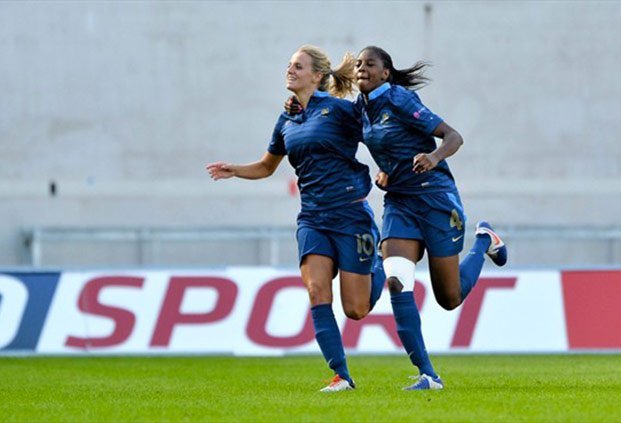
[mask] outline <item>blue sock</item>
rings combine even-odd
[[[463,302],[474,286],[478,279],[482,269],[484,261],[484,255],[492,242],[488,235],[476,235],[474,243],[470,251],[460,264],[459,268],[460,272],[461,296]]]
[[[423,373],[433,377],[437,377],[430,360],[424,342],[421,329],[421,321],[418,309],[415,303],[412,291],[406,291],[391,296],[391,302],[399,336],[412,363],[417,366],[421,374]]]
[[[386,278],[381,257],[376,256],[371,275],[371,288],[370,307],[371,311],[380,297],[383,291],[385,283]]]
[[[315,336],[325,359],[331,369],[342,378],[352,382],[347,366],[341,335],[333,313],[331,304],[319,304],[311,308],[311,312],[315,331]]]

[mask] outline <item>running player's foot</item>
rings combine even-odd
[[[403,388],[403,390],[440,390],[444,388],[443,382],[439,376],[432,377],[426,374],[422,374],[418,376],[414,376],[410,377],[417,380],[413,385]]]
[[[504,266],[507,261],[507,249],[504,243],[498,235],[494,231],[490,224],[484,221],[481,221],[477,223],[475,235],[489,235],[491,240],[491,244],[486,253],[492,260],[497,266]]]
[[[335,375],[330,384],[319,391],[322,392],[335,392],[351,390],[355,389],[355,384],[352,379],[351,383],[347,379],[342,379],[339,375]]]

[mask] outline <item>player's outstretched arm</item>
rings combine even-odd
[[[442,122],[438,126],[433,133],[434,136],[443,140],[441,144],[431,153],[422,153],[415,156],[413,160],[413,171],[417,173],[422,173],[432,169],[441,161],[451,156],[456,153],[463,143],[463,138],[458,132],[446,123]]]
[[[216,180],[237,177],[245,179],[260,179],[268,177],[272,175],[282,160],[283,156],[273,155],[267,151],[260,160],[249,164],[239,165],[221,162],[209,163],[206,168],[212,179]]]

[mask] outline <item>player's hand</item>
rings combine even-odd
[[[303,108],[297,97],[293,96],[291,96],[285,101],[284,106],[286,112],[291,115],[295,115],[300,114],[303,110]]]
[[[412,170],[416,173],[423,173],[428,171],[436,167],[439,161],[432,152],[428,154],[426,153],[420,153],[414,157],[413,162],[413,168]]]
[[[377,174],[375,178],[375,181],[376,185],[382,188],[386,188],[388,184],[388,174],[380,170]]]
[[[213,180],[226,179],[233,177],[235,174],[234,170],[232,169],[232,165],[227,163],[221,162],[217,162],[206,165],[206,168],[210,175]]]

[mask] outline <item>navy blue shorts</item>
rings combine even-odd
[[[335,266],[335,276],[337,269],[359,274],[370,274],[373,266],[378,258],[376,251],[379,239],[379,232],[374,220],[374,213],[366,201],[359,201],[337,209],[322,211],[302,211],[298,216],[298,225],[297,234],[299,261],[300,266],[304,257],[310,254],[324,255],[333,259]]]
[[[441,192],[418,195],[406,195],[391,193],[387,193],[384,198],[384,210],[382,230],[382,241],[389,238],[412,239],[422,241],[430,256],[439,257],[446,257],[459,254],[463,250],[466,218],[460,198],[457,191]]]

